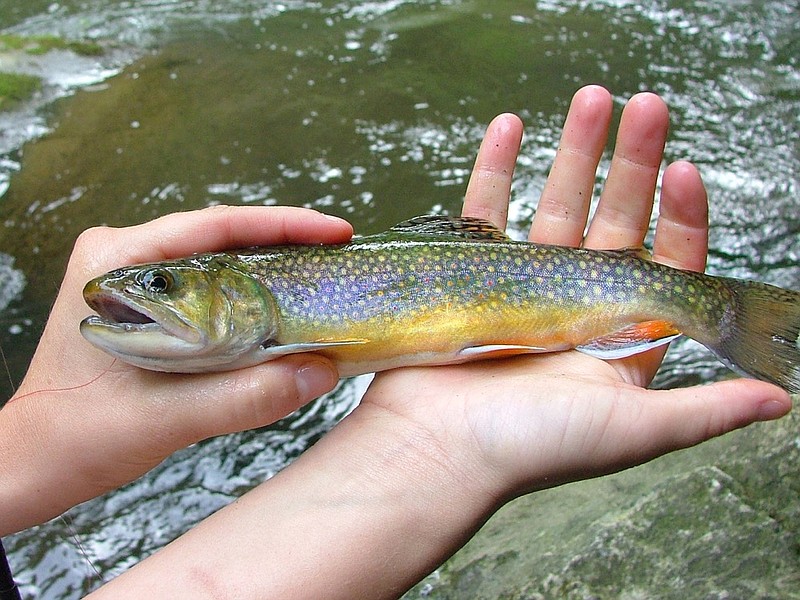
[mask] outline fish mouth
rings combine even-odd
[[[119,334],[126,334],[129,338],[136,333],[137,337],[148,338],[169,337],[194,346],[201,343],[203,337],[199,329],[190,323],[179,314],[169,308],[151,301],[127,290],[124,294],[113,291],[99,289],[90,283],[83,292],[87,303],[98,315],[87,317],[81,324],[81,331],[95,336],[115,337]]]

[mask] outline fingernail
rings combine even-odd
[[[348,226],[352,226],[347,220],[337,216],[321,212],[318,213],[327,221],[341,225],[343,224]]]
[[[303,364],[297,371],[295,376],[297,389],[300,396],[305,399],[313,399],[329,391],[335,386],[338,379],[338,374],[326,363],[318,361]]]
[[[761,421],[765,421],[777,419],[787,414],[791,407],[786,405],[786,403],[774,400],[770,400],[762,403],[759,407],[757,413],[757,418]]]

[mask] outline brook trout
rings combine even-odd
[[[665,344],[683,333],[704,345],[728,366],[741,373],[776,384],[792,392],[800,392],[800,293],[764,284],[679,270],[650,261],[638,250],[586,250],[513,241],[490,223],[475,219],[428,216],[401,223],[385,233],[357,238],[343,245],[281,246],[202,254],[182,259],[117,269],[86,284],[84,299],[97,314],[81,322],[81,332],[91,343],[129,364],[157,371],[186,372],[237,369],[293,353],[317,352],[334,360],[343,376],[414,365],[443,365],[491,357],[574,349],[602,359],[621,358]]]

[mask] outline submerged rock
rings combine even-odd
[[[755,425],[688,450],[678,452],[616,475],[570,485],[521,498],[501,510],[464,549],[407,594],[406,598],[470,599],[647,599],[800,598],[800,414],[795,413],[779,421]]]

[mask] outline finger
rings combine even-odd
[[[694,166],[687,162],[678,162],[669,166],[663,174],[660,212],[656,227],[653,258],[659,262],[679,268],[700,271],[704,271],[708,239],[708,211],[706,191],[699,174]],[[626,380],[644,386],[648,385],[656,373],[667,350],[666,346],[640,354],[613,363]]]
[[[708,208],[706,191],[699,173],[691,163],[681,161],[672,164],[665,170],[662,180],[662,188],[658,219],[654,241],[654,260],[678,268],[704,272],[708,243]]]
[[[286,243],[334,243],[348,241],[352,234],[352,227],[344,220],[308,209],[293,207],[216,206],[200,210],[170,214],[150,222],[122,229],[94,228],[81,235],[79,245],[86,246],[94,265],[103,265],[100,271],[125,264],[155,261],[185,256],[197,253],[252,246]]]
[[[127,230],[129,234],[139,240],[139,253],[149,256],[159,253],[155,260],[184,256],[199,251],[212,251],[256,245],[265,245],[285,243],[326,243],[346,241],[352,234],[352,227],[344,220],[307,209],[295,207],[270,207],[216,206],[189,213],[176,213]]]
[[[561,483],[611,473],[640,464],[672,451],[693,446],[709,439],[756,422],[779,418],[791,410],[791,399],[784,391],[770,384],[753,380],[739,379],[688,388],[656,391],[631,388],[616,391],[613,403],[599,402],[576,405],[571,418],[562,432],[556,456],[544,456],[545,466],[552,465],[555,471],[547,475],[548,483]]]
[[[137,374],[138,382],[146,392],[139,395],[143,400],[135,407],[122,407],[123,414],[114,419],[117,428],[141,432],[136,445],[157,460],[190,444],[213,436],[257,428],[274,423],[314,399],[332,390],[338,381],[338,372],[331,362],[323,357],[314,355],[298,355],[235,371],[184,376],[169,374],[142,372]]]
[[[623,110],[618,131],[617,141],[608,176],[595,214],[583,244],[591,248],[618,248],[641,245],[649,226],[656,185],[668,129],[668,110],[666,104],[656,94],[642,93],[632,97]]]
[[[16,402],[3,409],[4,427],[9,432],[24,431],[13,448],[20,460],[11,483],[19,490],[37,494],[44,480],[61,490],[40,503],[31,503],[30,512],[19,511],[13,517],[24,527],[51,518],[76,504],[133,480],[158,464],[171,453],[192,443],[216,435],[262,426],[275,421],[335,386],[338,376],[330,363],[321,357],[292,357],[236,372],[183,378],[143,372],[139,383],[132,383],[126,375],[110,371],[104,372],[105,382],[98,379],[78,390],[64,390],[53,403],[53,394],[30,394],[24,402]],[[108,378],[118,377],[118,384],[127,387],[124,393],[109,397]],[[132,394],[130,388],[143,383],[148,377],[154,385],[145,385],[146,393]],[[52,456],[63,456],[64,461],[54,461]],[[98,384],[101,394],[92,394]],[[124,398],[135,398],[137,402],[126,402]]]
[[[645,402],[638,402],[638,411],[625,410],[613,430],[608,430],[606,440],[612,452],[622,439],[627,440],[628,452],[642,452],[638,463],[670,451],[695,445],[709,439],[756,422],[776,419],[788,413],[792,406],[791,398],[787,393],[776,386],[755,380],[737,379],[704,386],[658,391]]]
[[[605,145],[613,106],[611,97],[608,91],[598,86],[588,86],[579,90],[572,99],[555,159],[539,202],[529,236],[530,241],[571,246],[578,246],[583,238],[587,217],[595,182],[597,167]]]
[[[503,230],[506,226],[509,200],[513,174],[522,139],[523,127],[521,120],[514,114],[507,113],[496,116],[488,126],[477,156],[468,184],[462,212],[463,216],[487,219]]]

